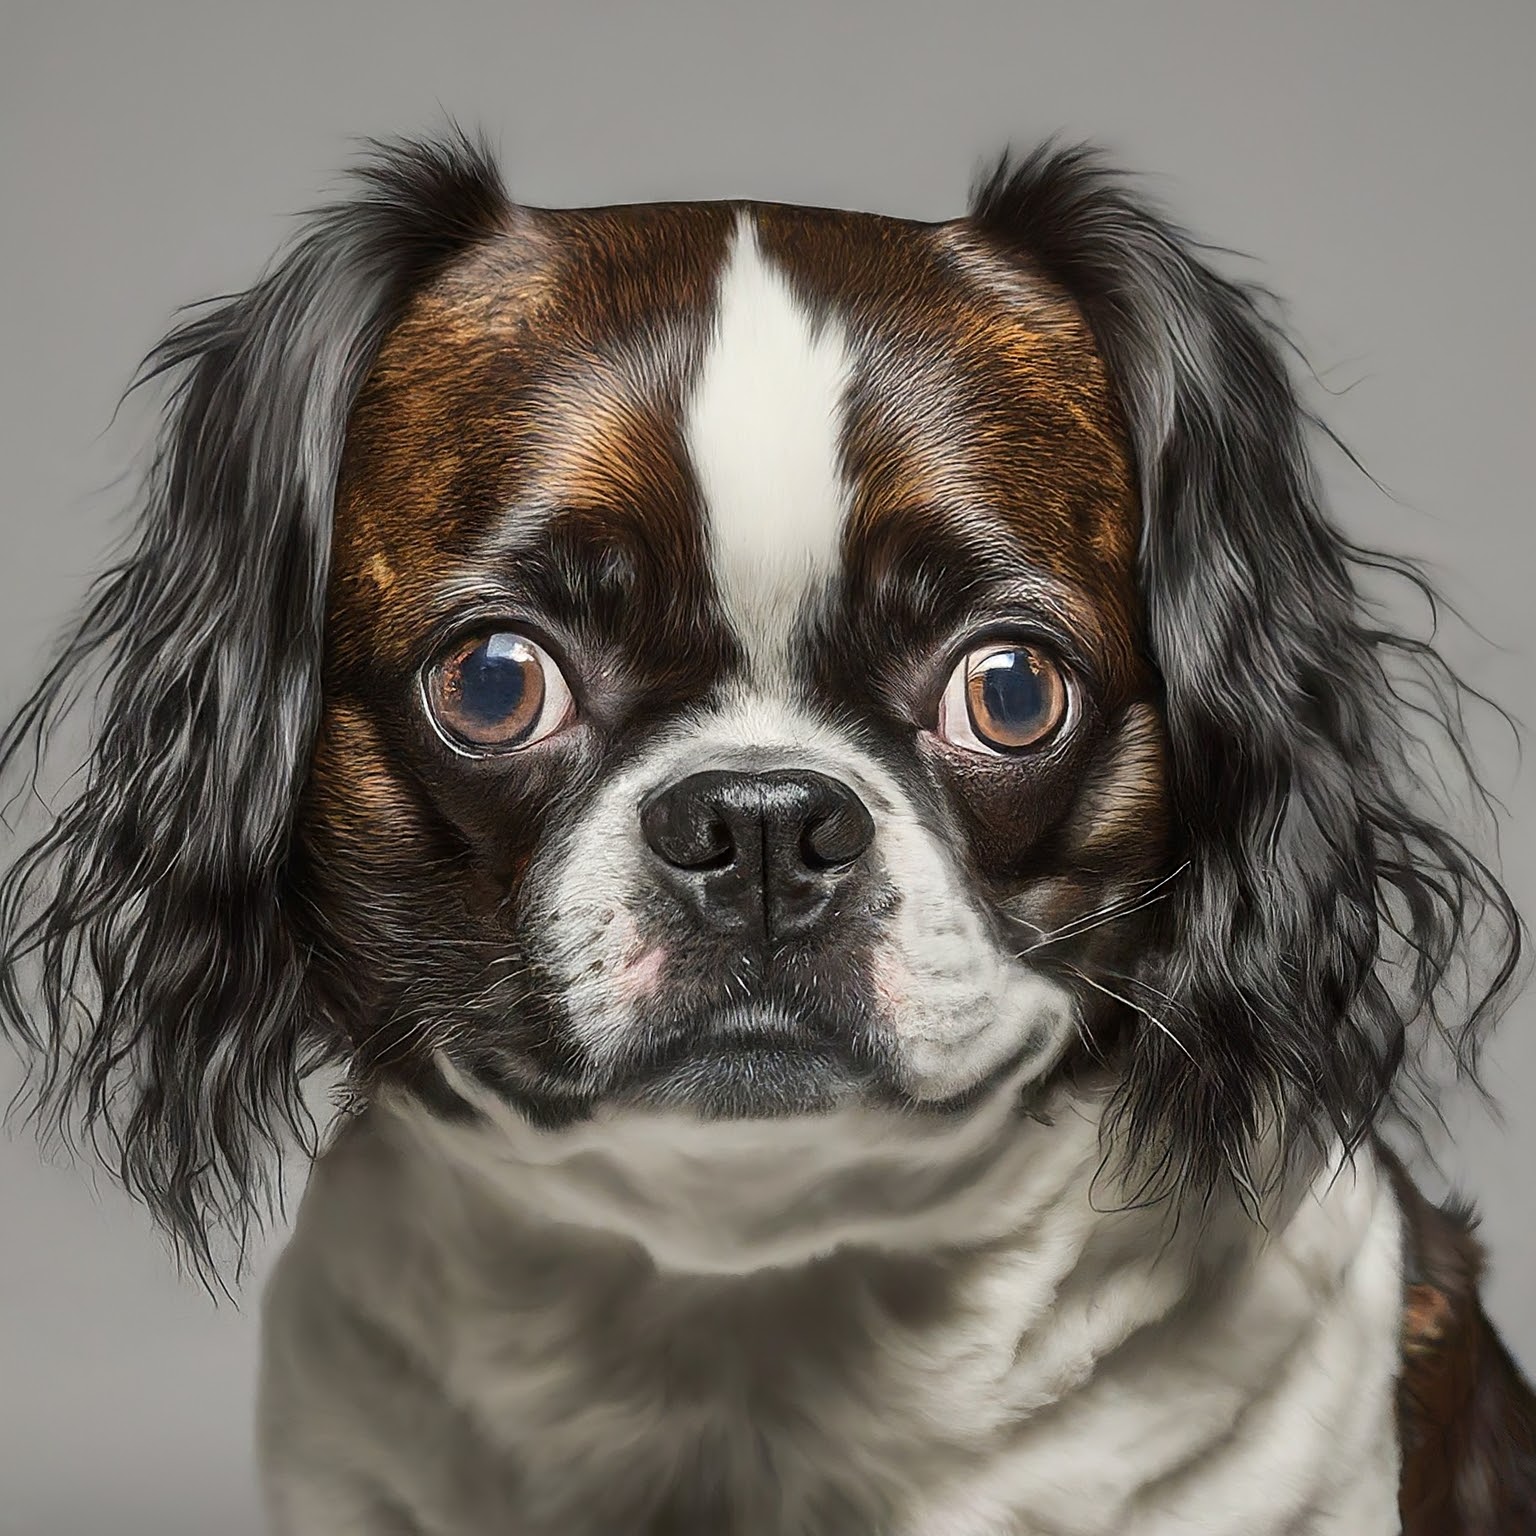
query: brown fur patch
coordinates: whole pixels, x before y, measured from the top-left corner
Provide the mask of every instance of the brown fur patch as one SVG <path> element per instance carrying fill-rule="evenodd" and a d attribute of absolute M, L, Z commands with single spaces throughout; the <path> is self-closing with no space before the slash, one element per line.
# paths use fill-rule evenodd
<path fill-rule="evenodd" d="M 1470 1218 L 1452 1208 L 1437 1208 L 1415 1188 L 1401 1164 L 1385 1155 L 1404 1220 L 1404 1295 L 1398 1409 L 1402 1462 L 1400 1501 L 1404 1536 L 1518 1536 L 1536 1530 L 1536 1400 L 1482 1308 L 1478 1292 L 1484 1257 Z"/>
<path fill-rule="evenodd" d="M 1139 615 L 1134 566 L 1140 521 L 1132 469 L 1114 393 L 1088 327 L 1069 295 L 1045 279 L 1011 273 L 959 224 L 935 225 L 771 207 L 759 210 L 761 244 L 813 306 L 835 307 L 864 358 L 865 382 L 850 403 L 845 468 L 856 489 L 845 536 L 849 548 L 881 542 L 893 520 L 908 524 L 918 542 L 936 534 L 978 541 L 978 551 L 1056 580 L 1083 599 L 1071 604 L 1073 620 L 1094 626 L 1117 668 L 1128 675 L 1137 671 Z"/>

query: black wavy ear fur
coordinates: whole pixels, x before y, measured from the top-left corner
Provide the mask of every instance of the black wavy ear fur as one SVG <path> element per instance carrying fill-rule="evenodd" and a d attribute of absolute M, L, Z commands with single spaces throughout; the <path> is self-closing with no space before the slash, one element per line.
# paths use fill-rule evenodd
<path fill-rule="evenodd" d="M 315 727 L 333 493 L 349 410 L 379 343 L 408 295 L 458 252 L 502 227 L 510 207 L 487 151 L 455 130 L 436 141 L 373 146 L 352 198 L 312 214 L 281 260 L 247 292 L 199 308 L 152 352 L 136 381 L 168 380 L 169 400 L 126 557 L 96 583 L 56 662 L 0 736 L 0 772 L 12 785 L 8 816 L 35 794 L 48 739 L 81 695 L 97 700 L 90 754 L 40 835 L 9 858 L 0 885 L 0 1023 L 35 1052 L 33 1108 L 69 1134 L 77 1120 L 200 1266 L 212 1264 L 211 1235 L 225 1226 L 241 1239 L 270 1202 L 273 1153 L 291 1136 L 309 1133 L 298 1082 L 330 1045 L 307 1000 L 302 960 L 285 914 L 289 830 Z"/>
<path fill-rule="evenodd" d="M 1123 1144 L 1149 1153 L 1156 1181 L 1204 1184 L 1228 1176 L 1247 1189 L 1266 1177 L 1253 1158 L 1262 1135 L 1277 1134 L 1282 1153 L 1338 1136 L 1353 1148 L 1412 1081 L 1423 1043 L 1438 1037 L 1474 1075 L 1477 1043 L 1517 973 L 1522 929 L 1507 893 L 1483 862 L 1432 818 L 1425 726 L 1480 785 L 1467 754 L 1460 683 L 1432 647 L 1375 616 L 1355 584 L 1361 570 L 1397 572 L 1435 602 L 1417 567 L 1351 545 L 1324 512 L 1307 441 L 1317 423 L 1299 401 L 1285 362 L 1292 350 L 1264 293 L 1217 274 L 1194 243 L 1083 148 L 1047 145 L 1019 163 L 1005 156 L 973 192 L 972 221 L 1015 259 L 1063 285 L 1081 305 L 1114 380 L 1137 462 L 1144 514 L 1140 564 L 1149 651 L 1164 684 L 1174 818 L 1187 868 L 1174 882 L 1148 990 L 1168 1029 L 1137 1032 L 1115 1124 Z"/>

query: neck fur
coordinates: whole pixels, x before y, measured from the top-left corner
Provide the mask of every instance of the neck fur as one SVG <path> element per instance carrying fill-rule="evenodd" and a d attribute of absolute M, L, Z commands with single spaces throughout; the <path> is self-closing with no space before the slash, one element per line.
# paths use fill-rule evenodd
<path fill-rule="evenodd" d="M 399 1113 L 392 1132 L 417 1144 L 412 1164 L 471 1192 L 479 1226 L 491 1208 L 541 1256 L 547 1339 L 609 1341 L 634 1378 L 615 1401 L 613 1383 L 592 1379 L 570 1399 L 632 1420 L 627 1442 L 649 1456 L 687 1461 L 689 1434 L 730 1442 L 733 1413 L 746 1442 L 775 1444 L 776 1479 L 793 1463 L 809 1487 L 817 1454 L 872 1484 L 886 1484 L 911 1536 L 971 1536 L 975 1533 L 1339 1532 L 1395 1531 L 1397 1452 L 1392 1404 L 1400 1284 L 1397 1211 L 1369 1153 L 1297 1174 L 1256 1219 L 1230 1199 L 1194 1212 L 1130 1203 L 1104 1162 L 1100 1136 L 1105 1088 L 1062 1089 L 1028 1115 L 998 1108 L 935 1127 L 854 1110 L 810 1124 L 715 1124 L 617 1115 L 560 1133 L 540 1133 L 488 1101 L 489 1131 Z M 693 1393 L 648 1402 L 643 1382 L 661 1380 L 686 1356 Z M 547 1464 L 594 1456 L 574 1421 L 549 1442 Z M 800 1422 L 823 1427 L 813 1446 L 796 1440 Z M 547 1430 L 548 1407 L 525 1410 Z M 720 1446 L 722 1466 L 744 1459 Z M 565 1277 L 549 1292 L 550 1265 Z"/>

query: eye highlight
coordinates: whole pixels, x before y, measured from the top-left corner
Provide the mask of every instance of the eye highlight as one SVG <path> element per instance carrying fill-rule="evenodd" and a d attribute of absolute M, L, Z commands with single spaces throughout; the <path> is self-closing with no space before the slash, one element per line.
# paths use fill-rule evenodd
<path fill-rule="evenodd" d="M 1036 645 L 1013 641 L 980 646 L 965 654 L 947 682 L 940 701 L 937 734 L 948 742 L 975 752 L 1007 755 L 1041 747 L 1058 732 L 1068 712 L 1069 692 L 1064 669 L 1048 651 Z"/>
<path fill-rule="evenodd" d="M 545 650 L 527 636 L 511 631 L 501 631 L 460 642 L 428 670 L 423 681 L 427 708 L 436 727 L 449 743 L 461 749 L 498 752 L 513 751 L 544 739 L 567 723 L 574 713 L 574 701 L 559 668 Z"/>

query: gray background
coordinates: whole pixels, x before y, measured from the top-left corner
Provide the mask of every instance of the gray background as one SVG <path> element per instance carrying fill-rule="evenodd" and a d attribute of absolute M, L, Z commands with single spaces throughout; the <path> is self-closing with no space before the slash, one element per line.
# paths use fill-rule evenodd
<path fill-rule="evenodd" d="M 1476 3 L 946 4 L 517 4 L 207 4 L 4 2 L 0 39 L 0 706 L 13 706 L 55 626 L 103 555 L 122 492 L 109 486 L 143 446 L 149 421 L 136 405 L 105 430 L 130 369 L 182 301 L 246 285 L 289 225 L 353 155 L 352 137 L 433 127 L 446 111 L 491 130 L 518 196 L 557 204 L 746 195 L 940 218 L 957 212 L 980 158 L 1059 128 L 1101 139 L 1203 233 L 1262 259 L 1254 270 L 1291 299 L 1294 324 L 1331 396 L 1317 398 L 1393 497 L 1329 465 L 1338 511 L 1356 535 L 1426 557 L 1495 649 L 1453 630 L 1449 648 L 1475 681 L 1529 719 L 1536 648 L 1536 545 L 1530 498 L 1535 330 L 1529 287 L 1536 8 L 1526 0 Z M 43 1164 L 30 1140 L 0 1139 L 0 1528 L 5 1536 L 242 1536 L 257 1529 L 248 1447 L 255 1288 L 236 1311 L 178 1280 L 142 1213 L 87 1171 Z M 1508 1123 L 1457 1100 L 1448 1170 L 1480 1198 L 1494 1261 L 1491 1308 L 1527 1364 L 1536 1367 L 1536 1111 L 1536 1033 L 1530 997 L 1510 1014 L 1489 1062 Z M 1506 798 L 1505 870 L 1523 907 L 1536 909 L 1533 774 L 1518 778 L 1508 740 L 1484 731 L 1494 787 Z M 0 1088 L 16 1078 L 0 1051 Z"/>

